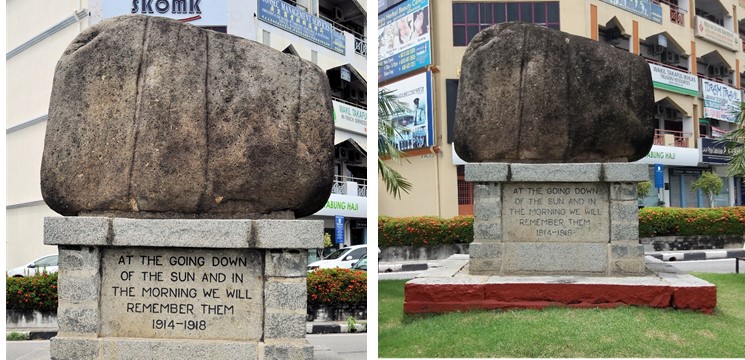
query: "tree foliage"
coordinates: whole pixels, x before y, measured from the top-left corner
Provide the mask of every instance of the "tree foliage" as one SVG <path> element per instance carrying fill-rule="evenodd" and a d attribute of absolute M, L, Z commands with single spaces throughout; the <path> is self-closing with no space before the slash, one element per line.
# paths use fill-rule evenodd
<path fill-rule="evenodd" d="M 392 119 L 396 114 L 404 111 L 405 107 L 393 94 L 393 91 L 380 89 L 378 95 L 378 169 L 382 180 L 386 187 L 386 191 L 396 198 L 401 198 L 401 192 L 409 193 L 412 187 L 411 183 L 397 171 L 384 161 L 384 159 L 390 159 L 399 163 L 404 159 L 403 153 L 396 147 L 394 142 L 397 135 L 406 130 L 399 129 Z"/>
<path fill-rule="evenodd" d="M 651 182 L 647 181 L 645 181 L 637 184 L 637 193 L 638 198 L 642 199 L 648 196 L 652 186 Z"/>
<path fill-rule="evenodd" d="M 701 190 L 709 199 L 710 203 L 710 207 L 714 208 L 714 197 L 720 193 L 723 186 L 723 182 L 721 178 L 712 172 L 704 172 L 699 179 L 692 183 L 691 187 L 693 191 Z"/>

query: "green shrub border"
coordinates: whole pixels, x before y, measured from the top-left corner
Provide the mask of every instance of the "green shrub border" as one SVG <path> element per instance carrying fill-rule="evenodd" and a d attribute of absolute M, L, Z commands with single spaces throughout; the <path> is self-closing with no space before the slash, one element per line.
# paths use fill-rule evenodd
<path fill-rule="evenodd" d="M 745 207 L 691 208 L 648 207 L 639 210 L 639 237 L 674 236 L 686 236 L 703 235 L 707 236 L 730 235 L 745 235 Z M 399 218 L 380 216 L 378 223 L 378 233 L 380 247 L 398 246 L 419 246 L 464 243 L 471 243 L 473 239 L 473 216 L 460 216 L 449 219 L 428 216 L 422 217 L 405 217 Z"/>
<path fill-rule="evenodd" d="M 353 305 L 366 304 L 367 300 L 367 273 L 364 271 L 336 268 L 331 269 L 317 269 L 307 274 L 307 305 Z"/>
<path fill-rule="evenodd" d="M 43 312 L 56 312 L 58 303 L 57 283 L 58 273 L 49 274 L 45 273 L 27 277 L 6 277 L 6 309 L 22 311 L 28 311 L 37 310 Z"/>

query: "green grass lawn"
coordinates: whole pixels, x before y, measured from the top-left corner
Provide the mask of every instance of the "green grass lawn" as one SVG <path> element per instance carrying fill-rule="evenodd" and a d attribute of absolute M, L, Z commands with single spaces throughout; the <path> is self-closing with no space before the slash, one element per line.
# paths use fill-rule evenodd
<path fill-rule="evenodd" d="M 624 307 L 613 309 L 584 309 L 552 308 L 541 310 L 479 311 L 430 315 L 404 316 L 403 309 L 405 281 L 379 281 L 379 356 L 388 358 L 405 357 L 472 357 L 476 358 L 507 357 L 656 357 L 666 358 L 673 357 L 745 357 L 745 274 L 694 274 L 717 285 L 717 306 L 713 315 L 684 310 L 658 309 L 635 307 Z"/>

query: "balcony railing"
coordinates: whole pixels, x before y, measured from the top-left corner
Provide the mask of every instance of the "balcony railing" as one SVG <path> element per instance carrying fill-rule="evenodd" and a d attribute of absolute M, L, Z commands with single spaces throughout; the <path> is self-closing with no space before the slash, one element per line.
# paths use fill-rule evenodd
<path fill-rule="evenodd" d="M 690 133 L 685 133 L 681 131 L 665 130 L 659 129 L 655 129 L 654 142 L 655 145 L 689 148 L 689 139 L 691 135 Z"/>
<path fill-rule="evenodd" d="M 349 183 L 356 183 L 357 190 L 356 192 L 356 196 L 363 197 L 367 197 L 367 180 L 362 178 L 358 178 L 343 176 L 335 176 L 334 181 L 332 187 L 332 193 L 340 195 L 355 195 L 353 194 L 349 194 L 350 189 L 348 187 Z"/>
<path fill-rule="evenodd" d="M 670 22 L 681 26 L 685 26 L 685 15 L 687 11 L 682 9 L 675 4 L 668 0 L 659 0 L 658 3 L 664 3 L 670 7 L 669 18 Z"/>
<path fill-rule="evenodd" d="M 354 45 L 355 49 L 355 53 L 360 55 L 364 57 L 367 57 L 367 44 L 365 39 L 355 36 L 355 41 Z"/>

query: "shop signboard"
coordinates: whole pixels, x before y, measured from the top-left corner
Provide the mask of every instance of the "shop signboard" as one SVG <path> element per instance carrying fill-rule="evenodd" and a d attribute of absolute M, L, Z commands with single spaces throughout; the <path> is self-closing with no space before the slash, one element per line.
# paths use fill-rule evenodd
<path fill-rule="evenodd" d="M 385 91 L 392 91 L 393 94 L 404 107 L 401 111 L 392 115 L 391 120 L 399 130 L 394 139 L 394 144 L 397 149 L 404 151 L 433 146 L 432 94 L 432 77 L 431 72 L 425 72 L 396 82 L 382 88 Z"/>
<path fill-rule="evenodd" d="M 657 164 L 677 166 L 697 166 L 699 161 L 699 153 L 698 149 L 675 147 L 657 145 L 653 145 L 649 153 L 643 158 L 637 161 L 637 163 L 643 163 L 652 165 Z"/>
<path fill-rule="evenodd" d="M 367 216 L 366 197 L 347 195 L 336 194 L 332 193 L 327 201 L 326 205 L 320 210 L 313 215 L 326 216 L 332 216 L 339 215 L 352 218 L 366 218 Z"/>
<path fill-rule="evenodd" d="M 701 175 L 707 169 L 701 168 L 671 168 L 671 176 L 695 176 L 697 177 Z"/>
<path fill-rule="evenodd" d="M 345 39 L 344 34 L 334 28 L 330 22 L 323 20 L 304 11 L 288 3 L 281 0 L 258 0 L 258 19 L 262 21 L 277 27 L 343 55 L 345 54 Z"/>
<path fill-rule="evenodd" d="M 700 162 L 712 164 L 728 164 L 735 149 L 734 147 L 729 147 L 727 141 L 718 139 L 700 138 L 698 146 L 701 154 Z"/>
<path fill-rule="evenodd" d="M 335 243 L 338 244 L 342 244 L 344 243 L 345 233 L 345 217 L 343 216 L 337 216 L 339 215 L 335 216 Z"/>
<path fill-rule="evenodd" d="M 733 32 L 726 29 L 718 24 L 708 20 L 700 16 L 696 16 L 696 24 L 694 34 L 697 37 L 705 40 L 733 51 L 738 51 L 739 36 Z"/>
<path fill-rule="evenodd" d="M 124 15 L 133 14 L 137 14 L 164 17 L 182 21 L 198 26 L 228 26 L 228 19 L 227 0 L 123 0 L 102 0 L 101 7 L 101 14 L 103 19 Z"/>
<path fill-rule="evenodd" d="M 660 4 L 649 0 L 601 0 L 604 2 L 640 16 L 662 25 L 662 8 Z"/>
<path fill-rule="evenodd" d="M 729 122 L 736 122 L 737 114 L 739 113 L 741 104 L 741 92 L 737 89 L 721 83 L 701 78 L 701 90 L 704 102 L 704 117 L 717 119 Z"/>
<path fill-rule="evenodd" d="M 378 0 L 378 13 L 380 14 L 384 12 L 390 8 L 391 7 L 403 1 L 404 0 Z"/>
<path fill-rule="evenodd" d="M 345 130 L 359 134 L 366 135 L 367 131 L 367 115 L 366 110 L 334 100 L 332 100 L 334 120 L 335 128 Z"/>
<path fill-rule="evenodd" d="M 378 59 L 378 82 L 394 78 L 424 67 L 431 64 L 430 24 L 429 15 L 429 0 L 407 0 L 378 16 L 378 38 L 379 42 Z"/>
<path fill-rule="evenodd" d="M 688 73 L 660 65 L 649 63 L 654 87 L 660 89 L 682 94 L 693 96 L 698 96 L 699 92 L 698 81 L 698 77 Z"/>

